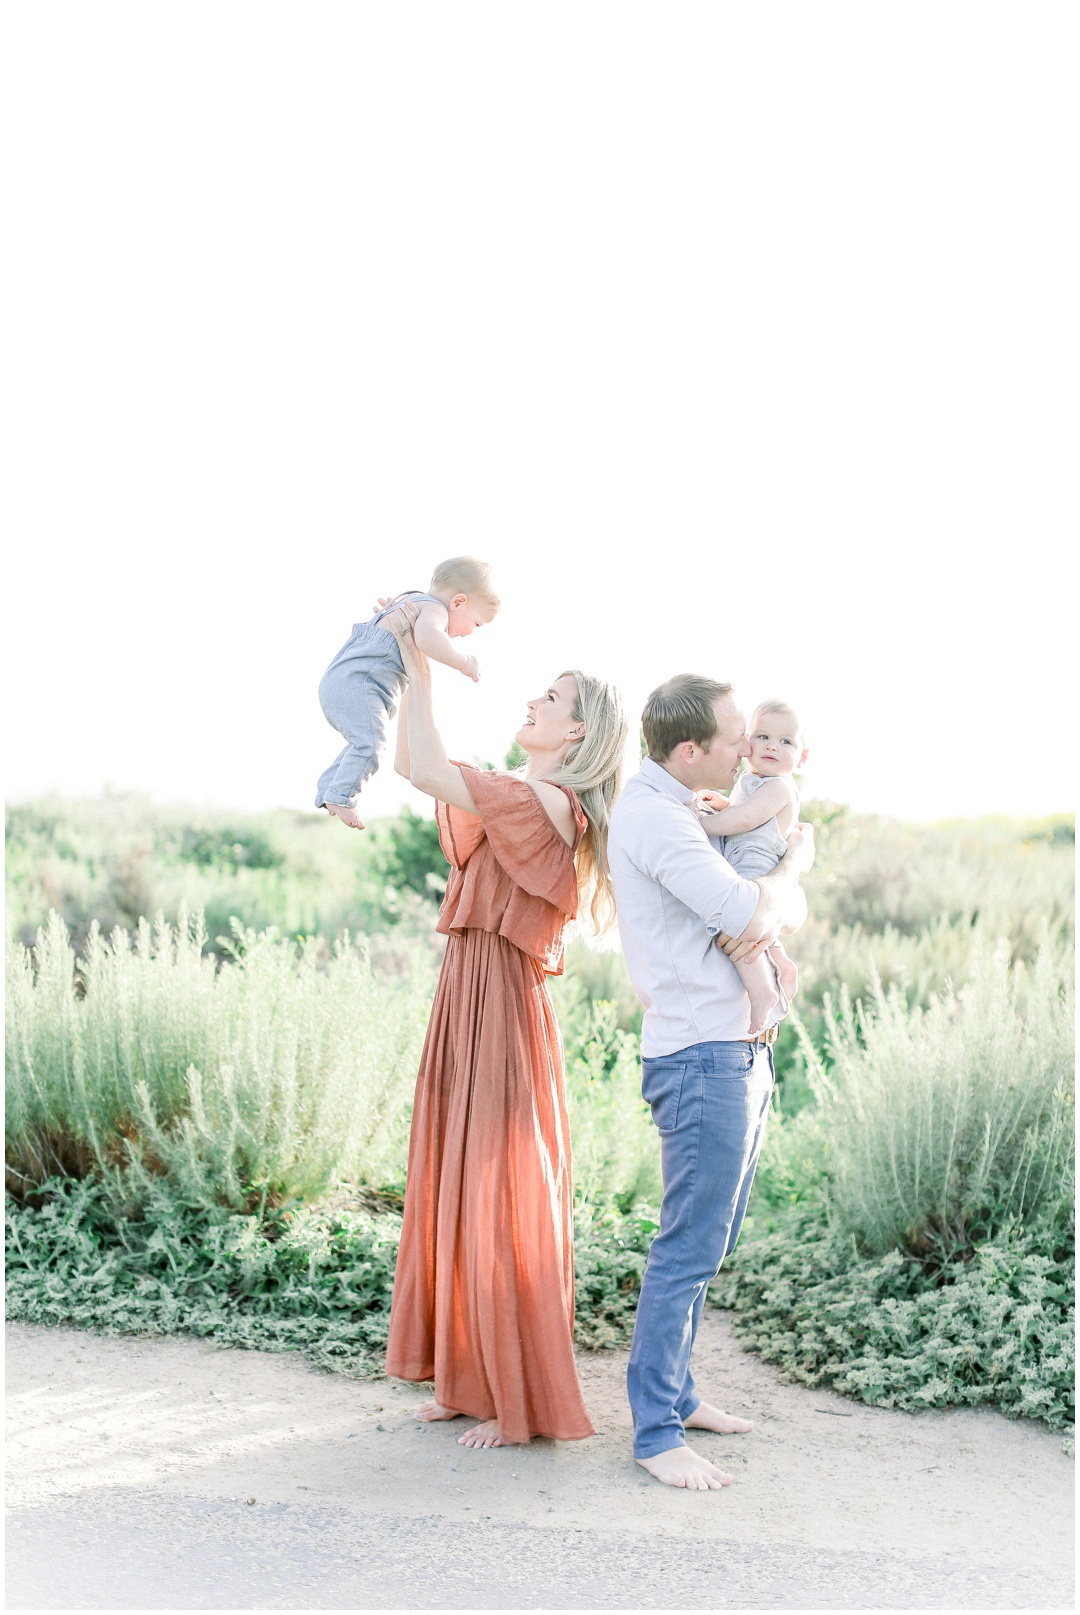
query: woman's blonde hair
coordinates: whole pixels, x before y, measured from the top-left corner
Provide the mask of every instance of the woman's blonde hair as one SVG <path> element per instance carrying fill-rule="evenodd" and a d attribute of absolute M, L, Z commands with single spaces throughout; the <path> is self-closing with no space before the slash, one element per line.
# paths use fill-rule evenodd
<path fill-rule="evenodd" d="M 557 772 L 545 777 L 551 782 L 571 787 L 580 801 L 588 822 L 575 856 L 579 888 L 579 916 L 589 916 L 582 928 L 599 938 L 611 930 L 615 922 L 615 909 L 606 846 L 611 809 L 619 793 L 628 728 L 620 697 L 615 687 L 575 668 L 558 675 L 575 679 L 577 692 L 573 708 L 573 720 L 586 724 L 583 739 L 570 748 Z"/>

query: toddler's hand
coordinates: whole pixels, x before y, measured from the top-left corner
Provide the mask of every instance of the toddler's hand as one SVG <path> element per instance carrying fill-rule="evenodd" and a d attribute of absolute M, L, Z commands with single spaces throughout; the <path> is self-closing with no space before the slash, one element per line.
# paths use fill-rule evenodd
<path fill-rule="evenodd" d="M 460 669 L 461 673 L 476 683 L 479 678 L 479 673 L 478 664 L 476 658 L 472 656 L 467 656 L 464 663 Z"/>
<path fill-rule="evenodd" d="M 704 790 L 698 793 L 698 800 L 700 805 L 716 811 L 722 811 L 729 806 L 728 799 L 718 792 Z"/>

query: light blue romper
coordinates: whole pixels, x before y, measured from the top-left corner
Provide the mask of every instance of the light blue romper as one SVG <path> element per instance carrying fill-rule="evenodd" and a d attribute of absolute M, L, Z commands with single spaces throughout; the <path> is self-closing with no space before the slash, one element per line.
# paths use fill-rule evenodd
<path fill-rule="evenodd" d="M 744 879 L 753 879 L 768 874 L 786 853 L 788 844 L 779 829 L 775 815 L 758 828 L 724 837 L 722 843 L 723 857 Z M 729 796 L 729 806 L 735 806 L 746 801 L 764 782 L 766 778 L 744 770 L 737 780 Z"/>
<path fill-rule="evenodd" d="M 349 639 L 330 663 L 319 685 L 319 699 L 326 719 L 348 743 L 320 777 L 315 801 L 318 808 L 328 804 L 353 805 L 364 782 L 377 770 L 398 699 L 408 681 L 397 640 L 389 630 L 381 626 L 382 619 L 403 601 L 445 604 L 429 593 L 406 590 L 364 623 L 354 625 Z"/>

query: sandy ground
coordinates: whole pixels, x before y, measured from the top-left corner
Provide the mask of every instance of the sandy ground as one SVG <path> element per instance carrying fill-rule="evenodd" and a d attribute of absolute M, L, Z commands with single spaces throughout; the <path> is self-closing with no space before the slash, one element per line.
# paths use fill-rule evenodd
<path fill-rule="evenodd" d="M 408 1416 L 418 1393 L 390 1382 L 353 1382 L 312 1369 L 300 1358 L 220 1350 L 192 1339 L 120 1340 L 64 1329 L 9 1326 L 8 1609 L 1054 1609 L 1071 1607 L 1072 1463 L 1047 1431 L 979 1410 L 911 1415 L 863 1407 L 826 1392 L 781 1384 L 772 1370 L 739 1349 L 723 1314 L 707 1313 L 694 1363 L 699 1389 L 759 1422 L 747 1438 L 695 1434 L 695 1444 L 736 1476 L 723 1492 L 687 1494 L 659 1486 L 630 1461 L 624 1354 L 581 1357 L 581 1375 L 598 1436 L 585 1442 L 473 1453 L 456 1445 L 462 1423 L 420 1426 Z"/>

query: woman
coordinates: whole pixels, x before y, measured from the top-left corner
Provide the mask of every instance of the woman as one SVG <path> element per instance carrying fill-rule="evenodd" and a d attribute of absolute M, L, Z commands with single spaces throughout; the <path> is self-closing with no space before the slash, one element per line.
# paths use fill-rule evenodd
<path fill-rule="evenodd" d="M 561 1042 L 544 975 L 562 971 L 564 931 L 582 903 L 598 933 L 614 920 L 605 846 L 608 815 L 617 791 L 627 727 L 616 691 L 581 673 L 567 672 L 533 702 L 515 739 L 530 754 L 525 779 L 450 762 L 434 724 L 428 663 L 412 641 L 410 607 L 386 622 L 399 637 L 410 687 L 398 730 L 397 769 L 436 800 L 440 838 L 451 869 L 438 929 L 449 937 L 419 1072 L 412 1122 L 405 1211 L 391 1313 L 386 1372 L 403 1379 L 435 1381 L 436 1399 L 415 1414 L 424 1421 L 473 1415 L 482 1422 L 458 1439 L 466 1446 L 491 1447 L 528 1442 L 534 1434 L 576 1440 L 594 1433 L 582 1400 L 573 1354 L 572 1184 Z"/>

